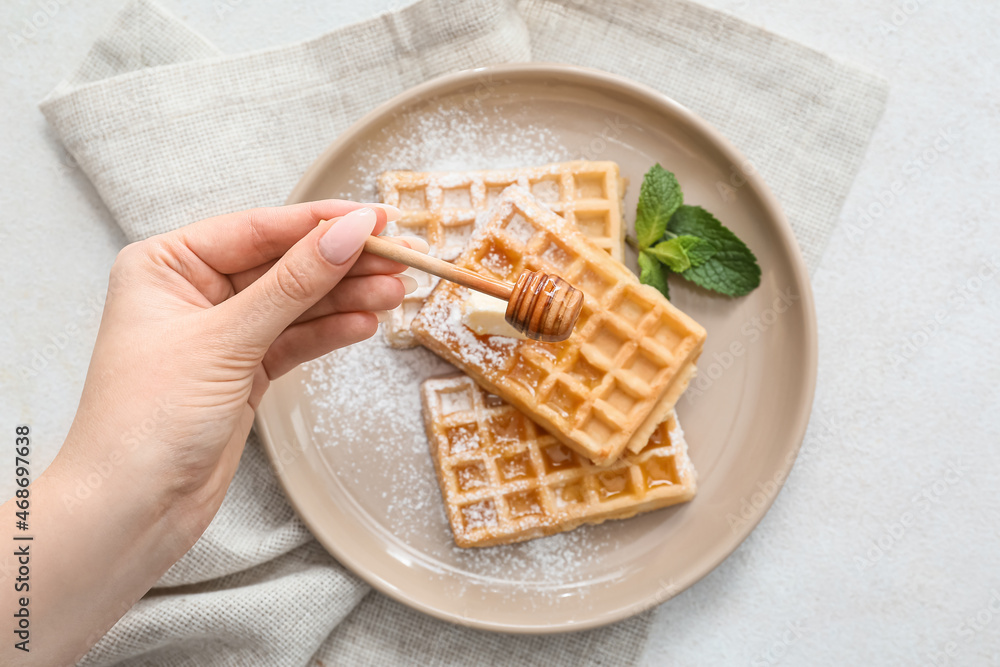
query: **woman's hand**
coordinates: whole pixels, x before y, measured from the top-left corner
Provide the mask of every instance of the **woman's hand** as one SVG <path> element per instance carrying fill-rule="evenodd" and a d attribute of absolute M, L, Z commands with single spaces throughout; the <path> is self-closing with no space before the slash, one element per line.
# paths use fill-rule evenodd
<path fill-rule="evenodd" d="M 277 208 L 259 209 L 209 219 L 125 247 L 112 268 L 108 296 L 78 412 L 66 441 L 51 467 L 31 485 L 35 514 L 38 584 L 32 589 L 36 622 L 56 629 L 70 651 L 44 652 L 56 662 L 69 660 L 94 643 L 200 536 L 220 506 L 237 466 L 259 402 L 270 381 L 303 362 L 375 334 L 380 312 L 399 306 L 413 279 L 397 275 L 405 266 L 361 252 L 366 238 L 399 212 L 391 207 L 330 200 Z M 426 252 L 425 243 L 413 238 L 402 243 Z"/>
<path fill-rule="evenodd" d="M 255 210 L 213 218 L 125 247 L 112 267 L 109 293 L 77 417 L 72 427 L 65 455 L 86 471 L 89 464 L 123 445 L 136 461 L 135 469 L 163 486 L 170 503 L 184 505 L 193 537 L 199 536 L 221 502 L 238 463 L 257 406 L 270 381 L 303 362 L 374 335 L 378 324 L 376 313 L 400 305 L 406 279 L 393 276 L 406 267 L 368 254 L 358 261 L 366 237 L 382 230 L 390 207 L 364 207 L 350 202 L 322 201 L 287 207 Z"/>

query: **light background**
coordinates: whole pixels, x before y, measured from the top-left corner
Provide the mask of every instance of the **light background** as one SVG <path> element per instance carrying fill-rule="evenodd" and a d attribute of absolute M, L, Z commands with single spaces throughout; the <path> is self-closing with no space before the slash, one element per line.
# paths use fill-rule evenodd
<path fill-rule="evenodd" d="M 704 581 L 657 609 L 646 664 L 1000 664 L 1000 345 L 1000 230 L 996 198 L 1000 191 L 1000 6 L 975 0 L 872 2 L 710 0 L 707 4 L 875 72 L 890 81 L 889 104 L 814 281 L 820 329 L 820 376 L 813 419 L 801 458 L 771 510 L 748 540 Z M 0 346 L 3 352 L 0 445 L 16 423 L 30 423 L 34 435 L 33 471 L 37 474 L 52 460 L 70 425 L 95 337 L 109 268 L 124 239 L 86 178 L 76 169 L 37 110 L 37 102 L 73 70 L 121 4 L 94 0 L 14 0 L 0 4 Z M 160 0 L 165 7 L 227 52 L 254 50 L 308 38 L 403 3 L 337 0 L 294 9 L 261 0 Z M 16 49 L 11 40 L 45 6 L 58 9 Z M 12 474 L 0 467 L 0 497 L 13 493 Z M 867 221 L 858 216 L 862 208 L 876 214 Z M 949 641 L 955 658 L 943 655 Z"/>

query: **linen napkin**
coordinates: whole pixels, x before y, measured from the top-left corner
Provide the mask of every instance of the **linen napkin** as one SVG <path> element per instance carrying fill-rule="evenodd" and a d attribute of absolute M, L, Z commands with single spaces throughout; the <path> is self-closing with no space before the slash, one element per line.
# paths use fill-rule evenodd
<path fill-rule="evenodd" d="M 885 102 L 886 87 L 879 79 L 726 15 L 683 0 L 622 0 L 611 4 L 575 0 L 522 0 L 516 4 L 484 0 L 426 0 L 302 43 L 229 57 L 149 0 L 131 0 L 75 72 L 42 102 L 41 109 L 130 240 L 137 240 L 218 213 L 283 202 L 307 166 L 342 131 L 372 107 L 418 83 L 441 74 L 494 63 L 536 60 L 585 65 L 628 76 L 661 90 L 713 123 L 748 156 L 749 163 L 736 166 L 730 187 L 738 187 L 741 170 L 758 169 L 783 203 L 809 267 L 816 266 Z M 415 661 L 429 665 L 489 663 L 602 665 L 633 662 L 641 655 L 649 629 L 649 613 L 594 631 L 545 637 L 513 636 L 465 629 L 424 616 L 376 593 L 342 567 L 319 546 L 288 504 L 254 434 L 219 513 L 199 541 L 82 660 L 81 665 L 381 665 Z"/>

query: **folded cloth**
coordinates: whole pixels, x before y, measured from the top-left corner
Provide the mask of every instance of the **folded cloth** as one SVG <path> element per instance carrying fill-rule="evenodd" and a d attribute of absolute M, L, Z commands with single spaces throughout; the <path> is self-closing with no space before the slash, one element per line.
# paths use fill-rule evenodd
<path fill-rule="evenodd" d="M 228 57 L 149 0 L 131 0 L 77 71 L 42 102 L 43 112 L 130 240 L 138 240 L 218 213 L 283 202 L 301 174 L 331 140 L 373 106 L 426 79 L 465 68 L 533 59 L 591 66 L 637 79 L 666 93 L 719 127 L 749 158 L 719 190 L 737 192 L 744 171 L 759 170 L 783 202 L 809 266 L 815 267 L 883 107 L 887 90 L 880 80 L 763 30 L 685 0 L 624 0 L 614 3 L 582 3 L 577 0 L 523 0 L 515 5 L 491 0 L 426 0 L 306 42 Z M 370 590 L 319 547 L 289 506 L 253 434 L 219 513 L 196 545 L 86 655 L 80 664 L 222 665 L 385 664 L 416 661 L 430 665 L 494 662 L 591 665 L 634 662 L 642 651 L 649 628 L 649 613 L 596 631 L 550 637 L 523 637 L 474 631 L 426 617 Z"/>

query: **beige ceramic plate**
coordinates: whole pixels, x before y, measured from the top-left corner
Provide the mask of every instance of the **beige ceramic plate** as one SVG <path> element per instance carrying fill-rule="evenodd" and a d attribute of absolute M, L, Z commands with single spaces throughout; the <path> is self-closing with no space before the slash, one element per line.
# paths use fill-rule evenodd
<path fill-rule="evenodd" d="M 738 233 L 756 253 L 764 270 L 761 286 L 746 298 L 731 301 L 674 281 L 672 300 L 706 327 L 709 338 L 699 364 L 699 377 L 677 407 L 700 479 L 697 497 L 688 504 L 513 546 L 461 551 L 451 541 L 420 420 L 418 386 L 423 378 L 450 370 L 425 350 L 396 351 L 386 348 L 381 335 L 301 368 L 274 382 L 259 410 L 257 426 L 290 500 L 321 543 L 344 564 L 387 595 L 440 618 L 480 628 L 537 633 L 590 628 L 628 617 L 671 597 L 697 581 L 728 556 L 762 518 L 792 466 L 809 417 L 816 374 L 816 328 L 808 274 L 779 205 L 761 180 L 753 175 L 724 202 L 717 187 L 744 158 L 718 132 L 683 107 L 648 88 L 605 73 L 550 65 L 514 65 L 458 73 L 421 85 L 379 107 L 348 130 L 312 165 L 288 200 L 292 202 L 330 197 L 371 200 L 376 173 L 387 168 L 489 168 L 585 157 L 618 161 L 629 182 L 625 211 L 631 228 L 641 176 L 657 160 L 678 175 L 687 202 L 704 206 Z"/>

